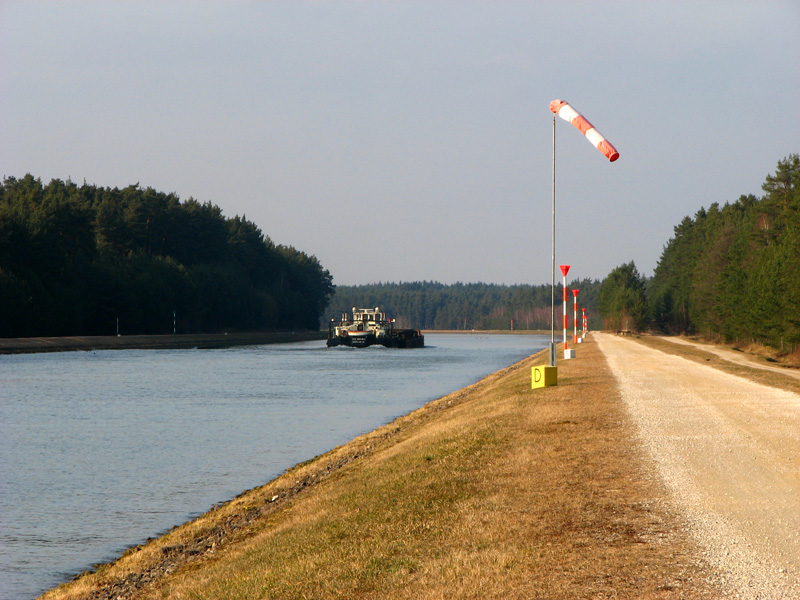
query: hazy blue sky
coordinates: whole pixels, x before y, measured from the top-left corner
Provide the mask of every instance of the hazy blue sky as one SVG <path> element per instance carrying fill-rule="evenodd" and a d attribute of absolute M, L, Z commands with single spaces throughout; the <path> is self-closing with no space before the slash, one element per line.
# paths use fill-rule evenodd
<path fill-rule="evenodd" d="M 602 279 L 615 267 L 632 259 L 643 273 L 651 274 L 675 225 L 704 205 L 736 201 L 741 194 L 761 194 L 761 185 L 781 159 L 800 150 L 800 2 L 762 0 L 751 2 L 506 2 L 502 1 L 92 2 L 0 1 L 0 176 L 59 178 L 119 188 L 136 183 L 219 205 L 227 217 L 244 214 L 275 241 L 315 255 L 340 284 L 417 280 L 549 283 L 553 98 L 565 99 L 588 118 L 621 153 L 612 164 L 565 121 L 557 121 L 557 262 L 573 264 L 570 276 Z"/>

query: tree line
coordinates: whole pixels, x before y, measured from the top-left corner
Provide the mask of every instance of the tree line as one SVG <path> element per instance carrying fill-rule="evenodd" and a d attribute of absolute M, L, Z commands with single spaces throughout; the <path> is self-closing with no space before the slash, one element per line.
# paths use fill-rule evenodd
<path fill-rule="evenodd" d="M 640 330 L 651 324 L 668 333 L 690 333 L 728 342 L 751 341 L 763 343 L 783 350 L 794 351 L 800 343 L 800 156 L 793 154 L 778 163 L 775 175 L 768 175 L 762 187 L 764 196 L 742 195 L 737 201 L 720 206 L 716 203 L 701 209 L 692 217 L 685 217 L 674 229 L 674 235 L 666 244 L 652 278 L 645 280 L 631 263 L 617 268 L 604 280 L 600 293 L 599 308 L 610 328 L 627 318 Z"/>
<path fill-rule="evenodd" d="M 379 306 L 407 328 L 460 330 L 550 329 L 550 285 L 503 285 L 476 283 L 403 282 L 334 287 L 330 273 L 311 255 L 274 243 L 244 217 L 224 218 L 220 207 L 133 185 L 120 190 L 53 180 L 47 185 L 27 174 L 23 179 L 6 178 L 0 186 L 0 337 L 115 334 L 118 318 L 121 333 L 171 333 L 174 318 L 179 332 L 318 328 L 321 315 L 327 322 L 356 307 Z M 653 326 L 670 333 L 693 333 L 727 341 L 755 341 L 794 351 L 800 341 L 800 158 L 794 154 L 779 162 L 775 174 L 767 176 L 760 199 L 750 194 L 721 207 L 715 203 L 682 220 L 664 249 L 652 279 L 643 277 L 632 262 L 617 267 L 603 280 L 573 280 L 567 286 L 580 289 L 578 305 L 587 309 L 590 328 L 643 330 Z M 555 289 L 556 329 L 561 329 L 561 285 Z"/>
<path fill-rule="evenodd" d="M 319 329 L 319 320 L 333 292 L 332 277 L 315 258 L 291 247 L 274 244 L 256 225 L 243 217 L 225 218 L 218 206 L 190 198 L 183 202 L 176 195 L 134 185 L 121 189 L 53 180 L 46 185 L 29 174 L 21 179 L 6 178 L 0 186 L 0 337 L 13 337 L 116 334 L 117 330 L 125 334 L 155 334 L 177 332 L 219 332 L 229 330 Z"/>
<path fill-rule="evenodd" d="M 551 285 L 507 285 L 476 283 L 443 284 L 436 282 L 422 281 L 418 282 L 384 283 L 350 286 L 338 286 L 326 314 L 328 320 L 341 318 L 342 313 L 350 314 L 352 307 L 378 307 L 396 320 L 399 327 L 422 329 L 461 330 L 509 330 L 513 327 L 517 330 L 549 330 L 551 326 Z M 568 283 L 569 289 L 579 289 L 578 306 L 587 308 L 591 327 L 599 326 L 596 307 L 600 281 L 583 279 Z M 556 329 L 562 329 L 562 292 L 560 284 L 556 291 Z M 570 294 L 568 309 L 572 323 L 572 295 Z M 582 312 L 579 307 L 579 319 Z"/>

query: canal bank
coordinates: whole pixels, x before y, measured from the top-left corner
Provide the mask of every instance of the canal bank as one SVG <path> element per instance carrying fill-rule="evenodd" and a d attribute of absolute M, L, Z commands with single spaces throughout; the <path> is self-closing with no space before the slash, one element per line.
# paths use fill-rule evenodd
<path fill-rule="evenodd" d="M 325 339 L 327 333 L 316 331 L 293 331 L 289 332 L 263 332 L 241 333 L 150 335 L 98 336 L 37 337 L 33 338 L 0 338 L 0 354 L 14 354 L 48 352 L 104 350 L 115 349 L 188 349 L 195 348 L 204 349 L 317 340 Z"/>
<path fill-rule="evenodd" d="M 530 366 L 547 361 L 542 352 L 294 468 L 263 487 L 256 488 L 157 539 L 130 550 L 118 560 L 46 594 L 45 598 L 258 597 L 350 598 L 355 597 L 429 598 L 454 597 L 548 598 L 559 597 L 717 598 L 700 554 L 665 500 L 666 492 L 649 470 L 605 359 L 591 339 L 579 347 L 578 359 L 559 362 L 559 386 L 530 391 Z"/>

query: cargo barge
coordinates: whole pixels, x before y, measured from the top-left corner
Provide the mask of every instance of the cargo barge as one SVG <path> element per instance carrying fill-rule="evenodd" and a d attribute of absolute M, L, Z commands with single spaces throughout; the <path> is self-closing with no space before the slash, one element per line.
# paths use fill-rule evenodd
<path fill-rule="evenodd" d="M 419 330 L 398 328 L 394 326 L 396 320 L 388 318 L 378 307 L 373 309 L 352 307 L 352 319 L 345 313 L 339 321 L 332 319 L 329 325 L 327 347 L 339 346 L 366 347 L 373 345 L 380 345 L 391 348 L 420 348 L 424 346 L 424 337 Z"/>

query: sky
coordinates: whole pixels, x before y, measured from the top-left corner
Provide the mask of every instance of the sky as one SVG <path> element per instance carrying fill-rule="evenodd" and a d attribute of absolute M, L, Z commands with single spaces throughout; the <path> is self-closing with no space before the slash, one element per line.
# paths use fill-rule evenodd
<path fill-rule="evenodd" d="M 619 150 L 620 159 L 612 164 L 569 123 L 557 118 L 555 136 L 556 264 L 572 264 L 569 277 L 603 279 L 615 267 L 633 261 L 642 274 L 651 275 L 677 223 L 713 203 L 735 202 L 742 194 L 762 195 L 761 186 L 780 160 L 800 150 L 800 1 L 717 1 L 370 1 L 0 1 L 0 176 L 21 178 L 29 173 L 47 183 L 53 179 L 121 188 L 134 184 L 220 206 L 225 216 L 245 215 L 273 241 L 315 255 L 339 285 L 425 280 L 452 283 L 544 284 L 550 282 L 554 151 L 551 100 L 564 99 L 586 117 Z"/>

